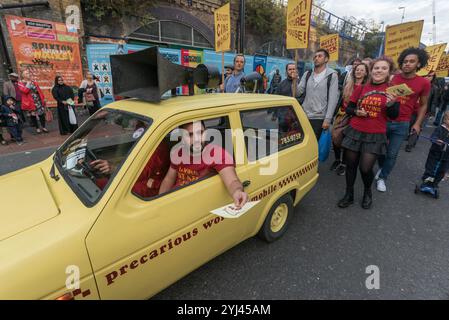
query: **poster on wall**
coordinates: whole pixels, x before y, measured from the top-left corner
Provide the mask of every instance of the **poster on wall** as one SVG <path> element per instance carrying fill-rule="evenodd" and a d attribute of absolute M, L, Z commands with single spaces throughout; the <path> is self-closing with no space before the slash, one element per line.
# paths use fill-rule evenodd
<path fill-rule="evenodd" d="M 66 84 L 76 89 L 80 84 L 83 79 L 82 65 L 80 55 L 78 33 L 68 31 L 65 24 L 45 20 L 33 19 L 18 16 L 6 15 L 5 17 L 9 34 L 12 44 L 13 50 L 17 65 L 17 69 L 19 74 L 24 70 L 29 70 L 31 76 L 40 86 L 45 96 L 48 107 L 56 107 L 56 102 L 51 95 L 51 90 L 54 85 L 54 80 L 57 75 L 63 76 Z"/>
<path fill-rule="evenodd" d="M 267 71 L 267 66 L 268 56 L 264 55 L 256 55 L 254 56 L 253 65 L 253 71 L 258 72 L 263 78 L 263 87 L 265 91 L 267 88 L 267 83 L 268 79 L 266 69 Z"/>
<path fill-rule="evenodd" d="M 192 50 L 186 49 L 181 49 L 181 65 L 189 67 L 196 67 L 200 64 L 204 63 L 204 60 L 203 51 Z M 188 86 L 184 85 L 186 86 L 182 86 L 182 94 L 184 95 L 188 95 L 189 93 Z M 195 86 L 195 94 L 203 93 L 204 91 Z"/>

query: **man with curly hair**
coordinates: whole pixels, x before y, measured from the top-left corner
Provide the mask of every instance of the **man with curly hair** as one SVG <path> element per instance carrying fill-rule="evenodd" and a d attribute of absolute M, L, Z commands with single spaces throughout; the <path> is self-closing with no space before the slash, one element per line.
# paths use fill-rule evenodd
<path fill-rule="evenodd" d="M 428 99 L 430 92 L 431 86 L 429 81 L 423 77 L 418 76 L 416 73 L 427 65 L 429 57 L 425 50 L 417 48 L 408 48 L 401 53 L 398 59 L 398 62 L 401 72 L 393 77 L 391 81 L 391 86 L 405 84 L 414 92 L 407 96 L 399 98 L 400 104 L 400 115 L 394 121 L 390 119 L 387 125 L 387 137 L 389 142 L 386 156 L 379 157 L 379 165 L 380 169 L 377 175 L 377 190 L 381 192 L 386 192 L 387 188 L 385 182 L 393 169 L 403 141 L 406 139 L 410 132 L 420 133 L 423 121 L 426 115 Z M 414 125 L 410 129 L 410 121 L 416 105 L 419 105 L 417 119 Z"/>

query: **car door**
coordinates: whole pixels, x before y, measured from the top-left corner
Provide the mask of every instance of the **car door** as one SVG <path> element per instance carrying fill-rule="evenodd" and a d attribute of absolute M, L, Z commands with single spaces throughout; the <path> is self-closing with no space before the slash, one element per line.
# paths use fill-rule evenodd
<path fill-rule="evenodd" d="M 148 199 L 144 199 L 132 193 L 132 188 L 143 167 L 164 137 L 176 127 L 189 121 L 220 117 L 229 117 L 228 113 L 217 113 L 216 109 L 209 112 L 188 112 L 173 117 L 166 121 L 153 132 L 132 165 L 123 179 L 121 191 L 117 190 L 93 227 L 87 238 L 87 244 L 101 299 L 139 299 L 148 297 L 153 295 L 222 252 L 241 241 L 244 236 L 244 227 L 236 219 L 224 219 L 209 212 L 232 202 L 218 174 L 193 183 L 175 191 Z"/>
<path fill-rule="evenodd" d="M 243 105 L 239 107 L 238 118 L 245 137 L 245 151 L 247 155 L 246 165 L 242 166 L 241 174 L 249 177 L 248 182 L 250 183 L 246 190 L 249 194 L 252 201 L 260 201 L 255 210 L 251 211 L 241 219 L 248 229 L 244 232 L 253 233 L 257 231 L 253 220 L 259 221 L 257 227 L 261 225 L 264 213 L 268 212 L 274 202 L 284 194 L 290 193 L 294 202 L 297 200 L 296 195 L 297 187 L 308 184 L 308 179 L 304 173 L 312 166 L 306 166 L 314 160 L 311 151 L 308 147 L 309 136 L 305 135 L 305 131 L 302 125 L 306 120 L 304 113 L 290 103 L 280 102 L 266 102 L 262 103 Z M 297 171 L 303 168 L 303 171 Z"/>

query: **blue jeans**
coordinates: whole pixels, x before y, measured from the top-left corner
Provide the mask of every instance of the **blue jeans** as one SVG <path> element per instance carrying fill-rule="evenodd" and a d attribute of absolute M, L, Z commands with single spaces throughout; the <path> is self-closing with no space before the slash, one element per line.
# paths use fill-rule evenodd
<path fill-rule="evenodd" d="M 382 170 L 379 176 L 380 179 L 386 180 L 395 166 L 396 160 L 403 142 L 407 137 L 409 133 L 409 129 L 410 125 L 409 122 L 387 122 L 387 137 L 388 141 L 387 154 L 379 157 L 379 166 Z"/>
<path fill-rule="evenodd" d="M 21 124 L 16 124 L 18 125 L 8 127 L 8 132 L 10 133 L 11 137 L 15 139 L 17 142 L 21 142 L 23 141 L 22 134 L 22 128 Z"/>

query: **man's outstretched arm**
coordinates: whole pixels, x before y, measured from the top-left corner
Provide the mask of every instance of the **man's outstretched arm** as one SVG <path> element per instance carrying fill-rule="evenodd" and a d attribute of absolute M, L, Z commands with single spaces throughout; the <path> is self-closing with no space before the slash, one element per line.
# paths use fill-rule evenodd
<path fill-rule="evenodd" d="M 234 167 L 226 167 L 219 172 L 221 178 L 233 200 L 236 207 L 238 209 L 242 208 L 248 201 L 248 194 L 244 190 L 243 186 L 239 179 L 237 175 Z"/>

